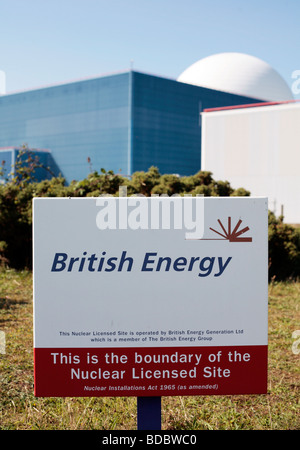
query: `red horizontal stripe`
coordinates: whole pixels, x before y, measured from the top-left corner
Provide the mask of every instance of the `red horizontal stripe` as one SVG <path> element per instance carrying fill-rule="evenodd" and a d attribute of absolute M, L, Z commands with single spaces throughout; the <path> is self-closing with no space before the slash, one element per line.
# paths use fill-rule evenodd
<path fill-rule="evenodd" d="M 38 348 L 34 349 L 34 359 L 35 395 L 39 397 L 67 397 L 136 396 L 216 395 L 235 394 L 262 394 L 267 392 L 267 346 L 257 346 L 192 347 L 144 348 Z"/>
<path fill-rule="evenodd" d="M 299 102 L 299 100 L 287 100 L 289 101 L 273 102 L 266 102 L 247 104 L 230 106 L 224 107 L 209 108 L 202 110 L 205 112 L 210 112 L 227 110 L 231 110 L 247 108 L 255 107 L 268 106 L 284 104 L 293 103 Z"/>

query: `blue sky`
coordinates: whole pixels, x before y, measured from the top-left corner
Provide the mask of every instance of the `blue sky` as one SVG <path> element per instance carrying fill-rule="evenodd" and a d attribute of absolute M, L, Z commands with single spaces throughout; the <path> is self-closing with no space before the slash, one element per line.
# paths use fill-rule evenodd
<path fill-rule="evenodd" d="M 126 70 L 132 65 L 135 70 L 176 79 L 190 65 L 200 59 L 215 53 L 232 51 L 251 54 L 264 60 L 280 73 L 292 89 L 294 81 L 291 74 L 296 70 L 300 70 L 300 0 L 294 0 L 162 0 L 0 0 L 0 69 L 6 73 L 6 93 L 49 85 Z"/>

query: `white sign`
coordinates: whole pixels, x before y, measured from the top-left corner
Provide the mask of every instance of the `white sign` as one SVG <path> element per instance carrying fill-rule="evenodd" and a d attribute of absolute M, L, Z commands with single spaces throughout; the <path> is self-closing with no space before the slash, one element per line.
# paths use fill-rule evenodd
<path fill-rule="evenodd" d="M 267 200 L 263 198 L 237 198 L 133 197 L 127 198 L 34 198 L 34 331 L 36 395 L 136 395 L 188 395 L 265 392 L 266 388 L 267 358 L 267 303 L 268 275 Z"/>

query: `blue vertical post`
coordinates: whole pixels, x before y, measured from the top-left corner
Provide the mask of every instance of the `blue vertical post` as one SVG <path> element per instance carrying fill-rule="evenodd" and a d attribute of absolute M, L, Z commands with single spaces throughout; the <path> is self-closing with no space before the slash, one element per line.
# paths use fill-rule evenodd
<path fill-rule="evenodd" d="M 137 397 L 137 426 L 138 430 L 161 430 L 161 397 Z"/>

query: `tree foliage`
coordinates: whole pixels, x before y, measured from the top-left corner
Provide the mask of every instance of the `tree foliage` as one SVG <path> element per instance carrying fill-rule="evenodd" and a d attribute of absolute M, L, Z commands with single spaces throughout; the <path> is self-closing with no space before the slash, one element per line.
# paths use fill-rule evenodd
<path fill-rule="evenodd" d="M 0 265 L 5 264 L 18 269 L 31 268 L 32 260 L 32 198 L 37 197 L 95 197 L 105 194 L 116 196 L 120 195 L 120 188 L 126 188 L 126 196 L 141 194 L 146 196 L 157 195 L 194 195 L 202 194 L 206 196 L 249 196 L 250 192 L 241 187 L 237 189 L 232 188 L 228 181 L 215 181 L 210 171 L 200 171 L 194 175 L 181 177 L 173 174 L 160 174 L 156 167 L 151 167 L 147 172 L 141 171 L 133 173 L 131 177 L 125 177 L 103 169 L 91 172 L 84 180 L 74 181 L 67 185 L 64 178 L 56 177 L 38 182 L 34 178 L 35 170 L 39 163 L 30 156 L 27 169 L 22 166 L 25 164 L 16 164 L 13 178 L 7 179 L 5 184 L 0 185 Z M 269 216 L 269 275 L 270 279 L 282 280 L 291 277 L 295 278 L 300 276 L 300 230 L 284 223 L 282 218 L 276 218 L 270 211 Z"/>
<path fill-rule="evenodd" d="M 288 278 L 296 278 L 300 277 L 300 228 L 296 228 L 283 222 L 283 217 L 276 218 L 274 214 L 269 211 L 269 224 L 268 228 L 269 250 L 269 280 L 284 280 Z"/>

